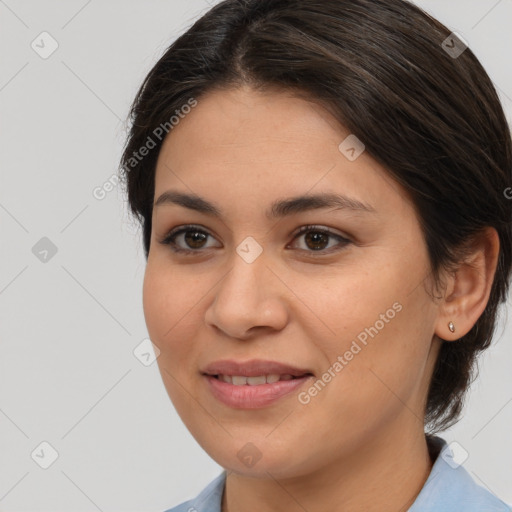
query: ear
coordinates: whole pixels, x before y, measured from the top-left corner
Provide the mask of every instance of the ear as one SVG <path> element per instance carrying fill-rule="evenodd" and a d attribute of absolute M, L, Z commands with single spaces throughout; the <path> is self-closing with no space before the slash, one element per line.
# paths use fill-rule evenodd
<path fill-rule="evenodd" d="M 468 255 L 455 271 L 448 279 L 444 298 L 440 304 L 438 318 L 436 323 L 435 334 L 444 341 L 455 341 L 469 332 L 483 312 L 488 302 L 497 266 L 500 244 L 498 235 L 495 229 L 487 226 L 471 243 Z M 448 329 L 451 321 L 456 329 L 453 333 Z"/>

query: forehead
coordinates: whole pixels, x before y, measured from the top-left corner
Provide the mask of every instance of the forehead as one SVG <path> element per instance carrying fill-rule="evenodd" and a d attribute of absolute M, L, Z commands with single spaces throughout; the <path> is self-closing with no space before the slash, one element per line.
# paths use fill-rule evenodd
<path fill-rule="evenodd" d="M 351 135 L 324 107 L 308 98 L 298 96 L 292 91 L 256 91 L 247 87 L 237 89 L 214 90 L 197 99 L 197 105 L 176 124 L 164 140 L 157 163 L 155 183 L 155 200 L 169 188 L 211 197 L 218 197 L 228 193 L 246 196 L 258 194 L 266 207 L 273 195 L 302 195 L 310 191 L 335 192 L 366 199 L 366 203 L 390 201 L 386 194 L 404 195 L 397 184 L 381 166 L 364 151 L 354 160 L 348 159 L 339 146 Z"/>
<path fill-rule="evenodd" d="M 255 164 L 259 161 L 291 159 L 294 151 L 299 156 L 305 148 L 318 148 L 311 156 L 317 156 L 326 144 L 335 143 L 344 135 L 348 135 L 348 131 L 338 123 L 334 117 L 318 104 L 298 97 L 295 92 L 274 90 L 266 91 L 257 91 L 246 86 L 238 89 L 225 89 L 211 91 L 197 100 L 197 106 L 174 126 L 164 141 L 162 153 L 172 150 L 174 161 L 180 157 L 186 158 L 188 163 L 210 157 L 230 158 L 234 159 L 238 156 L 246 158 L 249 153 L 255 157 L 251 164 Z"/>

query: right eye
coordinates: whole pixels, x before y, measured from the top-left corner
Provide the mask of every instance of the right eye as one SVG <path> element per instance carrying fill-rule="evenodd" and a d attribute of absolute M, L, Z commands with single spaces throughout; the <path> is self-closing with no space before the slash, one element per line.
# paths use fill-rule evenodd
<path fill-rule="evenodd" d="M 199 251 L 209 247 L 205 247 L 204 243 L 211 235 L 196 225 L 184 225 L 186 226 L 181 226 L 170 231 L 159 243 L 169 246 L 174 252 L 191 254 L 192 253 L 198 253 Z M 185 244 L 188 245 L 189 248 L 178 245 L 179 239 L 182 239 Z"/>

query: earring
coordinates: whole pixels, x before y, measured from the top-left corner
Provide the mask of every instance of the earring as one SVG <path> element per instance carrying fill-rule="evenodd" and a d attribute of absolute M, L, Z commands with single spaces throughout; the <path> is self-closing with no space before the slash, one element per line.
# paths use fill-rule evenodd
<path fill-rule="evenodd" d="M 455 332 L 455 327 L 453 323 L 453 322 L 450 321 L 448 324 L 448 327 L 451 333 Z"/>

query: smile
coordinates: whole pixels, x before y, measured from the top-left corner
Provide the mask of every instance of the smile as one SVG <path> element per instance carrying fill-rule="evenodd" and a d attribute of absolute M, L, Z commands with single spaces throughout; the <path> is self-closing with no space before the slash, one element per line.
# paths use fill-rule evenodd
<path fill-rule="evenodd" d="M 249 377 L 243 376 L 215 375 L 203 375 L 207 382 L 210 393 L 219 401 L 225 405 L 237 409 L 255 409 L 267 407 L 281 399 L 300 389 L 308 381 L 313 378 L 312 374 L 294 377 L 288 374 L 281 375 L 272 374 L 266 375 Z M 269 376 L 271 381 L 266 381 Z"/>
<path fill-rule="evenodd" d="M 253 386 L 265 384 L 267 383 L 270 384 L 280 381 L 290 380 L 298 378 L 293 376 L 290 374 L 285 374 L 281 375 L 277 374 L 272 374 L 248 377 L 246 376 L 240 376 L 220 374 L 221 375 L 215 375 L 213 376 L 224 382 L 229 383 L 240 386 L 241 385 L 248 385 Z"/>

